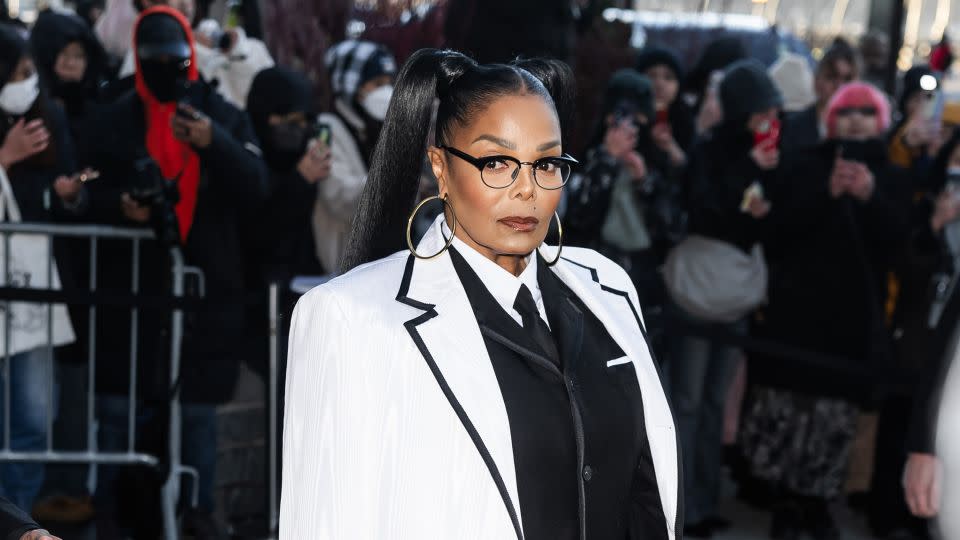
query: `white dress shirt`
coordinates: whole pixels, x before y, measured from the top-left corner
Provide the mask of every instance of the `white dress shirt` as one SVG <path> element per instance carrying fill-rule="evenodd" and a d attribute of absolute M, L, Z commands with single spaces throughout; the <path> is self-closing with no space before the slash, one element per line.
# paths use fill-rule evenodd
<path fill-rule="evenodd" d="M 537 306 L 540 316 L 549 326 L 537 277 L 537 258 L 534 252 L 525 256 L 526 266 L 519 276 L 515 276 L 468 245 L 457 237 L 454 237 L 452 245 L 478 276 L 491 294 L 501 306 L 518 324 L 523 325 L 521 315 L 513 308 L 521 285 L 526 285 L 530 291 Z M 444 233 L 449 238 L 449 229 L 444 225 Z"/>

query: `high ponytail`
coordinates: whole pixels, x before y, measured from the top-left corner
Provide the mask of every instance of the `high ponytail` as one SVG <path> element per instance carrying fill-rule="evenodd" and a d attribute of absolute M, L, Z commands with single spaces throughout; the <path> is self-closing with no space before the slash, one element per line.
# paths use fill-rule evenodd
<path fill-rule="evenodd" d="M 434 100 L 439 98 L 435 134 L 436 144 L 448 143 L 454 125 L 466 125 L 495 98 L 512 93 L 540 95 L 556 107 L 565 140 L 572 107 L 572 71 L 563 63 L 546 60 L 523 60 L 510 65 L 480 65 L 461 53 L 450 50 L 423 49 L 414 53 L 402 67 L 395 82 L 393 96 L 371 160 L 371 167 L 361 196 L 346 250 L 340 262 L 340 273 L 346 272 L 359 265 L 385 257 L 403 248 L 407 219 L 417 196 L 427 148 Z"/>
<path fill-rule="evenodd" d="M 397 250 L 404 233 L 409 210 L 415 202 L 428 141 L 433 104 L 438 92 L 438 84 L 445 88 L 451 78 L 456 76 L 456 59 L 473 62 L 462 54 L 446 50 L 422 49 L 415 52 L 402 67 L 395 82 L 393 96 L 371 160 L 371 167 L 361 196 L 346 250 L 340 263 L 341 273 L 361 264 L 389 255 Z"/>

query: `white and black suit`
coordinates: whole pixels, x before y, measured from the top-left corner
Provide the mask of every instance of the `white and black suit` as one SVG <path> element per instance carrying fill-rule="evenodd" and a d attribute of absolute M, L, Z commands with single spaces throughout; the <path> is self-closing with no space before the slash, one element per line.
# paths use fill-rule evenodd
<path fill-rule="evenodd" d="M 648 348 L 634 288 L 621 268 L 593 251 L 567 247 L 560 262 L 550 268 L 534 252 L 521 276 L 515 277 L 456 239 L 449 250 L 435 259 L 420 260 L 405 252 L 366 264 L 308 293 L 297 306 L 291 328 L 284 435 L 283 483 L 280 538 L 363 539 L 605 539 L 642 538 L 674 540 L 682 520 L 677 441 L 672 416 Z M 436 253 L 444 245 L 442 216 L 417 247 L 419 253 Z M 557 248 L 542 247 L 544 257 L 553 258 Z"/>

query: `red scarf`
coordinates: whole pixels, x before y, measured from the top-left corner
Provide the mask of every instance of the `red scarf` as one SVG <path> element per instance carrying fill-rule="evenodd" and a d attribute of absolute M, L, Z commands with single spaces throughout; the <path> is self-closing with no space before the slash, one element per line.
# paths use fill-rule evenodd
<path fill-rule="evenodd" d="M 135 80 L 136 90 L 144 106 L 146 126 L 146 146 L 149 154 L 155 161 L 164 177 L 170 181 L 177 181 L 179 200 L 175 207 L 175 213 L 178 219 L 181 241 L 185 244 L 193 222 L 197 199 L 200 175 L 200 159 L 190 145 L 175 138 L 171 124 L 177 108 L 177 103 L 161 103 L 152 95 L 143 78 L 139 57 L 136 57 L 136 71 Z M 182 26 L 191 48 L 191 61 L 188 70 L 188 81 L 198 81 L 195 48 L 190 24 L 180 12 L 167 6 L 157 6 L 144 11 L 137 20 L 135 29 L 138 29 L 143 18 L 152 14 L 163 13 L 176 19 Z M 134 41 L 134 51 L 138 42 L 135 30 Z"/>

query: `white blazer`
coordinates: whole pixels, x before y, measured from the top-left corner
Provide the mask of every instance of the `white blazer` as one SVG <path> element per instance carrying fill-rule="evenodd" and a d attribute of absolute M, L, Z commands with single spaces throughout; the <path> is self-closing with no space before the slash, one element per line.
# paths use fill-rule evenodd
<path fill-rule="evenodd" d="M 478 539 L 501 540 L 522 537 L 522 520 L 508 417 L 495 373 L 469 301 L 447 254 L 425 261 L 402 252 L 359 267 L 309 292 L 297 303 L 291 327 L 286 385 L 280 530 L 280 539 Z M 566 247 L 553 271 L 593 312 L 632 361 L 641 389 L 647 433 L 670 540 L 674 540 L 682 519 L 678 446 L 673 419 L 646 341 L 635 289 L 623 269 L 592 250 Z M 440 231 L 441 215 L 418 246 L 418 253 L 435 253 L 444 245 Z M 544 257 L 551 261 L 557 248 L 542 246 Z"/>

